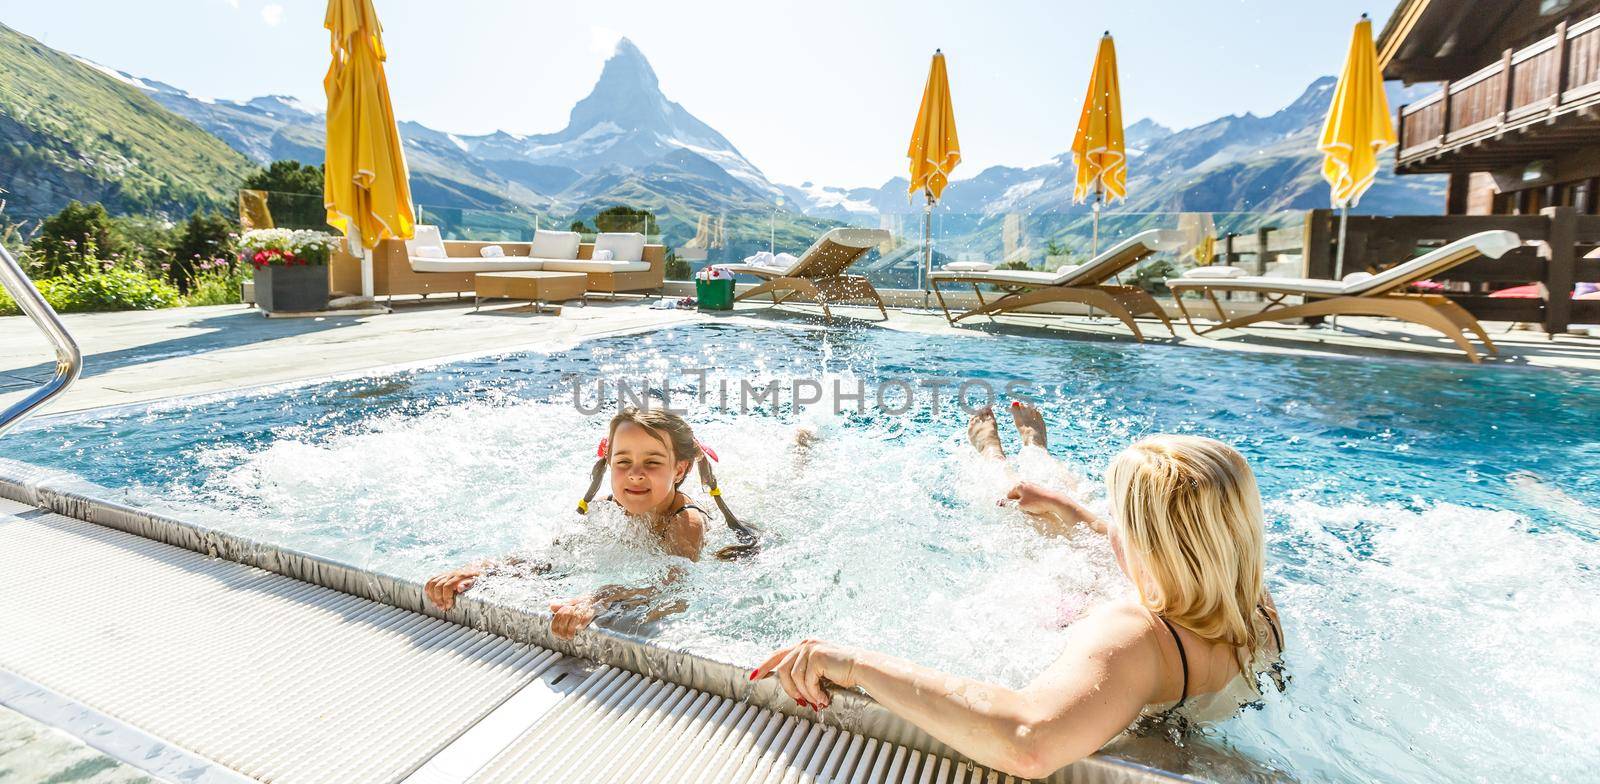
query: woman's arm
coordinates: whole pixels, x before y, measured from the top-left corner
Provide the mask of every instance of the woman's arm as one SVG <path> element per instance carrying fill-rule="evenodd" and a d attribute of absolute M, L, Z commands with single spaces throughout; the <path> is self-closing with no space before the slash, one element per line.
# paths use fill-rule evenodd
<path fill-rule="evenodd" d="M 975 761 L 1026 778 L 1039 778 L 1092 753 L 1129 726 L 1145 705 L 1155 701 L 1161 684 L 1159 647 L 1151 641 L 1148 614 L 1138 608 L 1106 608 L 1073 626 L 1063 653 L 1049 669 L 1021 691 L 948 674 L 881 653 L 846 648 L 811 640 L 777 652 L 752 673 L 753 679 L 775 674 L 786 692 L 803 705 L 826 709 L 830 700 L 822 681 L 862 688 L 879 703 Z"/>
<path fill-rule="evenodd" d="M 1068 494 L 1028 482 L 1019 482 L 1008 493 L 1002 503 L 1012 501 L 1038 525 L 1042 533 L 1049 535 L 1066 535 L 1078 524 L 1083 524 L 1102 535 L 1109 534 L 1106 523 Z"/>

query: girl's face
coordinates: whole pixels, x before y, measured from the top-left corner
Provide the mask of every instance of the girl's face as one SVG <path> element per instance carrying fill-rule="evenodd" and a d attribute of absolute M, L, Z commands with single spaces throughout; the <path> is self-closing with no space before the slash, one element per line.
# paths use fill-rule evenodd
<path fill-rule="evenodd" d="M 675 497 L 677 483 L 688 470 L 690 460 L 676 461 L 670 447 L 648 429 L 626 420 L 618 425 L 609 443 L 612 496 L 630 515 L 641 516 L 668 511 L 667 507 Z"/>

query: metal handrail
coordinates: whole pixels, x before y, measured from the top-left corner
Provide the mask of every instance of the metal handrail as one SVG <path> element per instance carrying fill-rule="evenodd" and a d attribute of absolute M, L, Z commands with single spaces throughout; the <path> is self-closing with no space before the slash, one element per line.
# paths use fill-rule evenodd
<path fill-rule="evenodd" d="M 52 378 L 25 398 L 7 407 L 0 415 L 0 436 L 5 433 L 52 399 L 65 392 L 79 377 L 82 367 L 82 356 L 79 348 L 53 309 L 40 293 L 12 255 L 0 244 L 0 283 L 22 312 L 26 314 L 44 334 L 55 350 L 57 358 L 56 368 Z"/>

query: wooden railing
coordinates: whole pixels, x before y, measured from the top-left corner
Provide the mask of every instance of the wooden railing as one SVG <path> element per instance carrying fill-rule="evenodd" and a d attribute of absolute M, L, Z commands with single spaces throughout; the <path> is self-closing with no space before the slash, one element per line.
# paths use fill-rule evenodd
<path fill-rule="evenodd" d="M 1446 83 L 1438 93 L 1399 109 L 1399 163 L 1437 149 L 1462 143 L 1510 122 L 1516 122 L 1600 95 L 1600 14 L 1576 23 L 1561 22 L 1553 34 L 1519 50 L 1505 50 L 1500 60 L 1464 78 Z"/>
<path fill-rule="evenodd" d="M 1600 221 L 1600 216 L 1581 215 L 1572 207 L 1547 208 L 1535 215 L 1349 216 L 1342 273 L 1379 272 L 1431 248 L 1486 230 L 1508 230 L 1517 233 L 1526 244 L 1497 259 L 1479 258 L 1454 268 L 1434 279 L 1446 286 L 1445 294 L 1480 319 L 1541 324 L 1551 334 L 1565 332 L 1571 323 L 1600 323 L 1600 300 L 1573 298 L 1575 283 L 1600 281 Z M 1313 278 L 1334 279 L 1339 217 L 1332 210 L 1318 209 L 1307 211 L 1303 276 Z M 1541 297 L 1501 298 L 1488 296 L 1498 290 L 1530 283 L 1541 284 Z"/>

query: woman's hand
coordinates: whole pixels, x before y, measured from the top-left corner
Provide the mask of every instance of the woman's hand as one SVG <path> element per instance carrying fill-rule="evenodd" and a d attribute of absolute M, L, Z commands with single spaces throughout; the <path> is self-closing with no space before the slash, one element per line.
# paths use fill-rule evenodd
<path fill-rule="evenodd" d="M 1024 512 L 1032 515 L 1048 517 L 1058 517 L 1063 504 L 1060 495 L 1054 491 L 1030 482 L 1022 481 L 1013 486 L 999 503 L 1003 505 L 1012 504 Z"/>
<path fill-rule="evenodd" d="M 434 576 L 427 581 L 424 587 L 426 598 L 442 611 L 450 611 L 453 607 L 457 595 L 471 588 L 477 578 L 483 575 L 483 569 L 479 566 L 466 566 Z"/>
<path fill-rule="evenodd" d="M 551 630 L 556 637 L 563 640 L 570 640 L 578 633 L 592 623 L 599 611 L 603 608 L 603 604 L 594 597 L 586 596 L 576 598 L 553 601 L 549 603 L 549 608 L 553 614 Z"/>
<path fill-rule="evenodd" d="M 853 687 L 856 652 L 849 648 L 813 639 L 807 639 L 795 645 L 777 651 L 751 673 L 750 680 L 759 680 L 769 675 L 775 675 L 784 691 L 800 705 L 817 710 L 827 709 L 832 701 L 823 684 L 823 680 L 844 688 Z"/>
<path fill-rule="evenodd" d="M 1069 535 L 1073 527 L 1081 523 L 1098 533 L 1108 535 L 1109 527 L 1091 511 L 1067 494 L 1025 481 L 1019 482 L 1008 491 L 1005 498 L 996 503 L 1003 505 L 1014 505 L 1035 520 L 1036 527 L 1047 535 Z"/>

